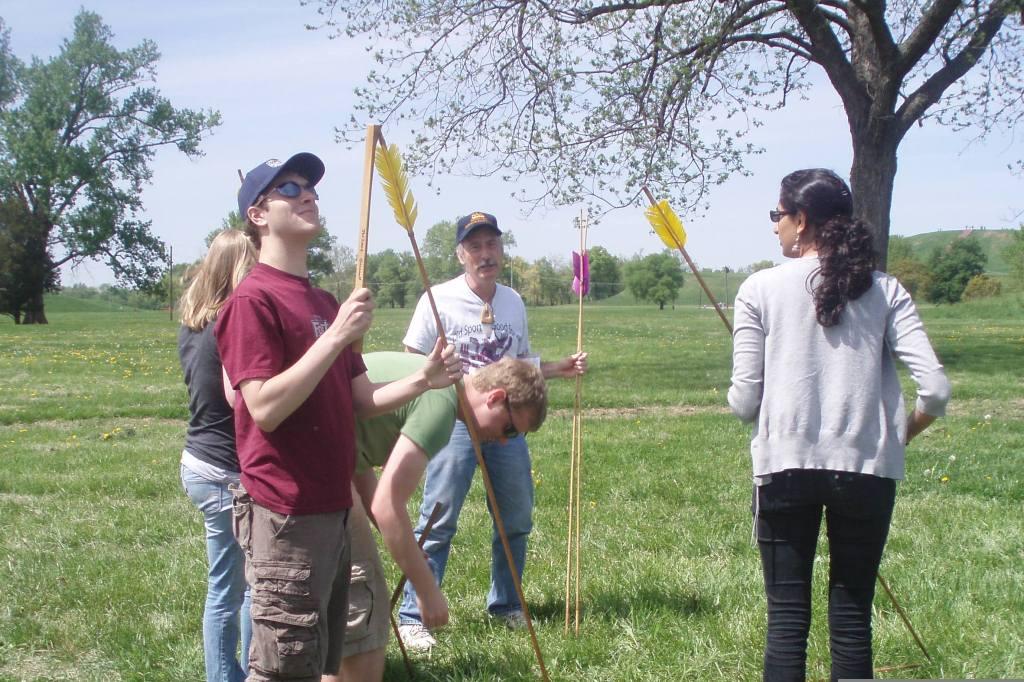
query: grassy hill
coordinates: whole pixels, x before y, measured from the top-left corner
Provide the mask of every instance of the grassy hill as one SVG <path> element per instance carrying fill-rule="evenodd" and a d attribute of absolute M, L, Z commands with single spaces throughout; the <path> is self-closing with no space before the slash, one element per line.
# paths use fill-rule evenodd
<path fill-rule="evenodd" d="M 1006 274 L 1010 271 L 1002 255 L 1002 250 L 1011 243 L 1013 230 L 1004 230 L 974 229 L 969 232 L 970 236 L 976 238 L 980 244 L 984 253 L 988 258 L 986 270 L 989 274 Z M 967 237 L 966 231 L 958 230 L 944 230 L 905 237 L 919 260 L 926 261 L 934 250 L 951 244 L 955 240 Z"/>
<path fill-rule="evenodd" d="M 110 301 L 99 298 L 82 298 L 70 295 L 48 294 L 44 298 L 45 310 L 47 314 L 54 312 L 59 313 L 99 313 L 122 312 L 139 312 L 138 308 L 126 306 L 116 301 Z"/>

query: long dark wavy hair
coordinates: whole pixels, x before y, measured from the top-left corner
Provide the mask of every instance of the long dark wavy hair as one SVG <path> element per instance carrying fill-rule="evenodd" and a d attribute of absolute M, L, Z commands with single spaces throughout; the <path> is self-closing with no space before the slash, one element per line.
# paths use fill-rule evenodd
<path fill-rule="evenodd" d="M 821 265 L 813 276 L 812 289 L 818 322 L 825 327 L 835 326 L 849 301 L 856 300 L 871 287 L 876 258 L 871 234 L 864 222 L 852 218 L 853 202 L 849 187 L 838 175 L 828 169 L 805 169 L 792 172 L 784 177 L 781 183 L 779 203 L 788 212 L 803 211 L 809 226 L 812 230 Z"/>

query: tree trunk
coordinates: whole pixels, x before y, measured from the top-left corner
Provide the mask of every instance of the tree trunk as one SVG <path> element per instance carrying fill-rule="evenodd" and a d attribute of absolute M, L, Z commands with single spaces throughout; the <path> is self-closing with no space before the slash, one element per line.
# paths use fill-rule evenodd
<path fill-rule="evenodd" d="M 35 293 L 25 307 L 25 312 L 23 320 L 23 324 L 49 324 L 45 315 L 43 293 L 41 291 Z"/>
<path fill-rule="evenodd" d="M 859 134 L 853 130 L 853 162 L 850 174 L 850 182 L 854 200 L 854 216 L 867 224 L 874 236 L 875 249 L 878 255 L 877 269 L 885 271 L 887 263 L 887 250 L 890 226 L 890 214 L 894 181 L 897 170 L 897 157 L 898 139 L 894 140 L 895 134 Z"/>

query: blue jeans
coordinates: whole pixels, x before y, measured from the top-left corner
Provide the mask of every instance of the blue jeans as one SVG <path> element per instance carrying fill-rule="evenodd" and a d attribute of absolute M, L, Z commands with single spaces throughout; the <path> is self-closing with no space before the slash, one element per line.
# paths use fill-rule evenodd
<path fill-rule="evenodd" d="M 249 644 L 251 639 L 250 594 L 244 575 L 244 555 L 232 532 L 232 495 L 228 490 L 228 484 L 211 481 L 198 475 L 183 465 L 181 469 L 181 480 L 191 501 L 204 515 L 209 572 L 203 623 L 204 653 L 207 682 L 242 682 L 246 678 Z M 241 657 L 236 653 L 241 639 Z"/>
<path fill-rule="evenodd" d="M 822 511 L 825 515 L 829 550 L 829 596 L 828 615 L 832 664 L 831 679 L 872 679 L 871 610 L 876 578 L 888 533 L 895 499 L 896 481 L 871 475 L 823 470 L 792 470 L 773 474 L 771 483 L 755 488 L 757 507 L 757 537 L 761 556 L 768 607 L 768 619 L 763 678 L 767 682 L 803 682 L 806 674 L 806 648 L 811 619 L 811 582 Z"/>
<path fill-rule="evenodd" d="M 457 421 L 449 442 L 428 464 L 419 521 L 415 531 L 417 538 L 421 535 L 435 503 L 440 501 L 445 507 L 424 545 L 424 551 L 438 584 L 442 585 L 453 537 L 456 532 L 458 519 L 477 465 L 472 443 L 463 421 Z M 503 444 L 496 442 L 484 442 L 482 450 L 519 577 L 523 574 L 528 536 L 532 529 L 533 485 L 529 452 L 524 437 L 519 436 Z M 522 608 L 515 590 L 513 578 L 492 516 L 491 585 L 487 600 L 487 611 L 493 615 L 502 615 Z M 401 623 L 421 622 L 414 588 L 408 582 L 399 614 Z"/>

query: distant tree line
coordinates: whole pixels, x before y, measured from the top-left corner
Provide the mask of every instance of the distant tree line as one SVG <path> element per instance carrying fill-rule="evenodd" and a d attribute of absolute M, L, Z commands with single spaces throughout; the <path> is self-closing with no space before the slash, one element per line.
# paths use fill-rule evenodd
<path fill-rule="evenodd" d="M 890 238 L 888 272 L 897 277 L 913 297 L 934 303 L 951 303 L 999 295 L 1002 289 L 1002 282 L 984 273 L 988 259 L 978 239 L 970 235 L 954 240 L 951 244 L 933 249 L 931 253 L 922 258 L 916 254 L 908 238 L 895 236 Z M 1017 287 L 1024 287 L 1024 226 L 1013 233 L 1013 242 L 1001 252 L 1010 267 L 1010 277 Z"/>
<path fill-rule="evenodd" d="M 985 274 L 987 259 L 976 237 L 961 238 L 923 258 L 916 255 L 907 237 L 893 236 L 889 245 L 889 272 L 898 278 L 916 299 L 937 303 L 950 303 L 1000 294 L 1001 282 Z M 590 290 L 587 301 L 600 301 L 627 290 L 637 302 L 657 305 L 662 309 L 677 302 L 685 280 L 684 268 L 677 254 L 670 251 L 627 257 L 611 255 L 603 246 L 590 247 Z M 531 262 L 510 252 L 517 246 L 514 234 L 507 232 L 502 236 L 506 249 L 504 269 L 500 282 L 515 288 L 530 306 L 566 305 L 576 300 L 570 286 L 573 276 L 569 259 L 551 255 Z M 424 289 L 412 252 L 389 249 L 367 255 L 366 282 L 381 307 L 404 308 L 413 307 Z M 354 283 L 356 254 L 352 248 L 341 244 L 326 230 L 326 219 L 321 217 L 323 230 L 310 246 L 310 275 L 313 282 L 343 300 L 351 292 Z M 170 277 L 144 291 L 105 284 L 95 288 L 80 284 L 62 290 L 65 295 L 143 309 L 159 309 L 168 306 L 169 282 L 173 282 L 175 295 L 183 289 L 195 263 L 175 263 Z M 455 222 L 445 221 L 428 228 L 419 246 L 430 281 L 436 285 L 463 272 L 454 250 Z M 1010 268 L 1011 280 L 1024 289 L 1024 227 L 1014 232 L 1012 244 L 1002 252 Z M 737 270 L 722 269 L 745 276 L 776 265 L 772 260 L 760 260 Z M 238 214 L 228 214 L 220 228 L 238 227 Z M 206 238 L 207 246 L 219 230 L 213 230 Z"/>

